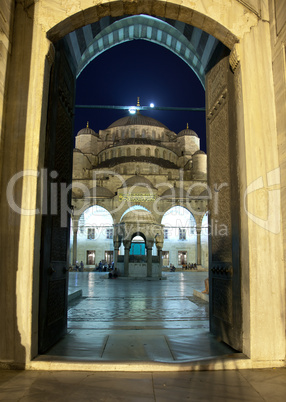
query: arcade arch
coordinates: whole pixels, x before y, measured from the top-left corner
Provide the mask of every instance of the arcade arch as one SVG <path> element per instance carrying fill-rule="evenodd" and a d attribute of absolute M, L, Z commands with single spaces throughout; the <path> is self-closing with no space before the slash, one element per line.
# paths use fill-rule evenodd
<path fill-rule="evenodd" d="M 187 22 L 210 33 L 231 49 L 231 64 L 235 72 L 235 87 L 231 89 L 237 98 L 236 106 L 230 106 L 239 118 L 236 131 L 237 153 L 235 160 L 239 168 L 231 166 L 231 178 L 235 178 L 237 172 L 240 181 L 235 200 L 243 200 L 244 190 L 259 178 L 269 178 L 270 182 L 279 185 L 279 177 L 274 173 L 279 165 L 276 122 L 268 9 L 268 2 L 212 1 L 193 1 L 191 6 L 180 6 L 172 2 L 102 1 L 98 6 L 92 1 L 80 2 L 61 2 L 53 9 L 50 1 L 44 0 L 31 5 L 28 12 L 21 3 L 16 3 L 13 42 L 9 65 L 11 71 L 18 71 L 18 80 L 9 79 L 5 91 L 8 95 L 3 122 L 5 140 L 0 144 L 4 148 L 2 162 L 2 186 L 6 189 L 10 176 L 26 169 L 38 170 L 44 163 L 44 141 L 46 133 L 49 72 L 54 56 L 54 48 L 50 42 L 55 42 L 74 30 L 106 16 L 144 13 L 169 18 L 175 17 L 177 21 Z M 285 299 L 282 233 L 270 231 L 250 220 L 240 204 L 235 210 L 238 218 L 231 227 L 238 232 L 236 246 L 240 251 L 241 282 L 236 282 L 236 292 L 240 293 L 240 283 L 243 283 L 243 337 L 240 349 L 253 361 L 270 362 L 285 360 Z M 0 330 L 7 342 L 1 345 L 1 360 L 31 364 L 31 359 L 38 354 L 38 309 L 32 307 L 39 305 L 37 284 L 39 273 L 41 227 L 45 228 L 38 216 L 32 215 L 19 218 L 4 201 L 4 190 L 2 196 L 1 220 L 3 227 L 11 228 L 9 235 L 12 244 L 17 244 L 17 250 L 2 248 L 2 266 L 14 266 L 16 270 L 5 270 L 1 283 L 2 289 L 14 289 L 13 300 L 1 314 L 1 321 L 9 324 Z M 25 177 L 19 192 L 26 210 L 34 210 L 40 193 L 39 186 Z M 207 102 L 208 118 L 217 117 L 216 109 L 225 104 L 225 93 L 220 93 L 218 84 L 215 89 L 208 88 Z M 247 209 L 253 214 L 261 201 L 260 195 L 253 194 L 247 197 Z M 236 344 L 229 336 L 228 330 L 235 324 L 230 309 L 225 317 L 227 324 L 224 328 L 229 343 Z M 272 272 L 261 271 L 261 262 L 272 260 Z M 219 314 L 219 300 L 214 298 L 215 314 Z M 230 267 L 222 264 L 225 274 L 232 275 Z M 216 255 L 220 263 L 224 251 L 223 246 Z M 17 161 L 13 155 L 16 140 L 18 146 Z M 43 300 L 49 292 L 42 287 L 41 293 Z M 221 324 L 215 323 L 212 328 L 215 333 Z M 274 214 L 274 219 L 280 219 L 278 208 Z M 215 118 L 213 124 L 209 134 L 215 132 Z M 216 170 L 212 183 L 216 178 L 222 178 Z M 16 102 L 20 89 L 22 102 Z M 267 99 L 267 109 L 260 99 Z M 67 94 L 61 93 L 63 101 Z M 64 332 L 59 330 L 57 334 L 61 336 Z M 53 69 L 53 74 L 62 74 Z M 230 166 L 229 161 L 221 166 Z M 228 115 L 225 109 L 221 115 Z M 234 217 L 234 210 L 228 215 Z M 66 102 L 67 110 L 71 106 Z M 56 122 L 56 113 L 52 121 Z M 236 144 L 232 137 L 231 144 Z"/>
<path fill-rule="evenodd" d="M 71 230 L 73 234 L 70 245 L 73 265 L 75 265 L 76 261 L 82 261 L 84 265 L 94 269 L 100 261 L 106 261 L 110 264 L 113 260 L 113 219 L 111 214 L 104 208 L 95 204 L 86 209 L 75 223 L 71 225 Z"/>
<path fill-rule="evenodd" d="M 199 253 L 201 249 L 200 244 L 198 246 L 197 229 L 196 220 L 192 213 L 186 208 L 181 206 L 175 206 L 166 211 L 162 218 L 161 223 L 164 227 L 164 239 L 163 254 L 170 264 L 176 267 L 181 267 L 189 264 L 201 264 Z"/>

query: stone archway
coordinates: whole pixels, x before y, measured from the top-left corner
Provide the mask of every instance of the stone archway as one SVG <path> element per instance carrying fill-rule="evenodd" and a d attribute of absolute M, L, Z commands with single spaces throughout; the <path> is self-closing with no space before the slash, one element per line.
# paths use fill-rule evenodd
<path fill-rule="evenodd" d="M 238 153 L 236 162 L 240 179 L 239 198 L 241 202 L 239 209 L 241 241 L 240 265 L 243 288 L 242 306 L 243 314 L 243 352 L 254 361 L 277 362 L 285 359 L 285 344 L 284 275 L 282 243 L 282 235 L 275 224 L 280 222 L 279 207 L 271 217 L 267 216 L 268 190 L 261 185 L 260 192 L 254 192 L 256 180 L 277 186 L 278 193 L 280 181 L 276 126 L 275 103 L 273 87 L 272 61 L 267 4 L 260 9 L 251 3 L 236 1 L 194 1 L 190 8 L 168 2 L 154 2 L 105 1 L 96 7 L 93 2 L 59 2 L 58 8 L 52 9 L 49 1 L 30 2 L 30 7 L 24 7 L 22 3 L 16 3 L 12 52 L 9 65 L 12 73 L 17 72 L 17 80 L 11 73 L 7 79 L 3 135 L 1 146 L 2 164 L 1 186 L 5 189 L 12 176 L 22 170 L 37 170 L 44 166 L 44 151 L 46 128 L 50 63 L 53 62 L 54 50 L 49 41 L 56 41 L 71 31 L 108 15 L 138 14 L 143 13 L 171 18 L 197 26 L 212 34 L 232 50 L 231 61 L 232 66 L 240 64 L 240 78 L 236 84 L 239 89 L 236 105 Z M 12 290 L 11 302 L 6 310 L 1 312 L 1 320 L 10 324 L 0 331 L 4 341 L 0 351 L 1 359 L 15 362 L 30 364 L 32 358 L 37 355 L 38 279 L 39 272 L 41 220 L 39 214 L 19 216 L 6 202 L 4 190 L 1 195 L 1 221 L 3 226 L 12 228 L 2 244 L 15 244 L 11 255 L 11 248 L 5 247 L 1 251 L 3 266 L 13 266 L 13 270 L 4 270 L 1 284 L 4 296 L 6 287 Z M 40 183 L 26 175 L 18 189 L 18 203 L 28 211 L 35 210 L 40 196 Z M 252 219 L 262 211 L 265 222 L 274 222 L 274 226 L 261 225 L 261 221 Z M 271 261 L 271 270 L 261 270 L 266 261 Z M 280 192 L 277 199 L 280 207 Z M 261 100 L 266 99 L 267 107 Z"/>

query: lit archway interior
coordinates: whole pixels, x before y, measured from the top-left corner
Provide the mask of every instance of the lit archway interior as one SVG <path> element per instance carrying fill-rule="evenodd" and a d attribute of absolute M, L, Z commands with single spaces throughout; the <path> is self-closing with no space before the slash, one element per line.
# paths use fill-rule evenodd
<path fill-rule="evenodd" d="M 161 222 L 164 227 L 164 237 L 163 260 L 163 264 L 166 265 L 172 264 L 176 267 L 181 267 L 189 263 L 196 263 L 197 259 L 197 246 L 196 225 L 196 221 L 192 213 L 185 208 L 180 206 L 176 206 L 169 209 L 164 215 Z"/>
<path fill-rule="evenodd" d="M 79 262 L 83 260 L 84 266 L 95 267 L 101 260 L 109 264 L 113 261 L 113 219 L 110 213 L 104 208 L 98 205 L 94 205 L 85 210 L 80 217 L 78 224 L 77 249 L 78 251 L 77 257 Z M 71 248 L 73 245 L 71 242 Z"/>

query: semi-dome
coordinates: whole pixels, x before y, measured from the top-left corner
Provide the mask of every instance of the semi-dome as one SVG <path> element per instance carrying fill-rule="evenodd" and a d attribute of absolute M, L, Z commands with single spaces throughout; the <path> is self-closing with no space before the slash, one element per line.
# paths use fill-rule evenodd
<path fill-rule="evenodd" d="M 108 129 L 116 127 L 130 126 L 133 125 L 143 125 L 157 127 L 164 128 L 168 130 L 169 130 L 164 124 L 155 119 L 148 116 L 145 116 L 139 113 L 137 113 L 133 115 L 129 115 L 119 119 L 112 123 L 108 128 Z"/>
<path fill-rule="evenodd" d="M 182 198 L 180 197 L 186 198 L 187 194 L 186 190 L 182 188 L 178 187 L 174 187 L 167 189 L 161 196 L 161 197 L 170 199 L 173 198 Z"/>
<path fill-rule="evenodd" d="M 127 187 L 138 186 L 151 188 L 153 189 L 154 187 L 150 180 L 149 180 L 145 177 L 138 175 L 136 175 L 131 177 L 126 180 L 122 187 Z"/>
<path fill-rule="evenodd" d="M 77 136 L 82 135 L 93 135 L 98 136 L 98 134 L 93 130 L 89 127 L 89 123 L 88 121 L 86 127 L 80 130 L 77 134 Z"/>
<path fill-rule="evenodd" d="M 94 187 L 90 190 L 91 197 L 106 198 L 112 198 L 114 195 L 110 190 L 104 187 L 98 186 Z"/>
<path fill-rule="evenodd" d="M 183 130 L 178 133 L 177 137 L 186 136 L 191 136 L 198 137 L 197 133 L 194 131 L 190 129 L 189 128 L 188 123 L 186 129 Z"/>

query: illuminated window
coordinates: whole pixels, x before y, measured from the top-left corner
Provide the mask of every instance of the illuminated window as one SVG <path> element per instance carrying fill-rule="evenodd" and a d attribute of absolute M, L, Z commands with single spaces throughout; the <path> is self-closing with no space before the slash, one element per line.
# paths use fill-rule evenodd
<path fill-rule="evenodd" d="M 106 238 L 108 239 L 112 239 L 113 237 L 113 229 L 107 229 L 106 232 Z"/>
<path fill-rule="evenodd" d="M 163 260 L 162 262 L 163 266 L 168 266 L 169 264 L 169 251 L 162 251 L 162 260 Z"/>
<path fill-rule="evenodd" d="M 178 265 L 183 265 L 187 264 L 187 251 L 178 251 Z"/>
<path fill-rule="evenodd" d="M 89 265 L 94 265 L 95 263 L 95 250 L 87 250 L 86 255 L 87 259 L 86 257 L 86 264 Z"/>
<path fill-rule="evenodd" d="M 92 240 L 96 239 L 95 238 L 95 229 L 91 228 L 88 228 L 87 237 L 87 239 Z"/>
<path fill-rule="evenodd" d="M 105 251 L 105 259 L 108 264 L 111 264 L 113 261 L 113 251 Z"/>
<path fill-rule="evenodd" d="M 186 229 L 183 229 L 179 228 L 179 240 L 186 240 Z"/>

